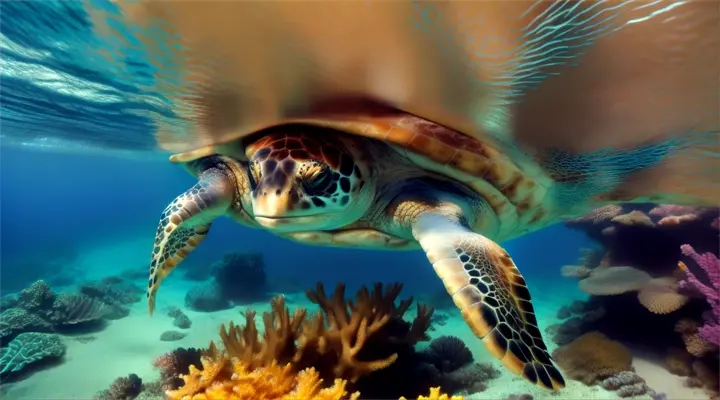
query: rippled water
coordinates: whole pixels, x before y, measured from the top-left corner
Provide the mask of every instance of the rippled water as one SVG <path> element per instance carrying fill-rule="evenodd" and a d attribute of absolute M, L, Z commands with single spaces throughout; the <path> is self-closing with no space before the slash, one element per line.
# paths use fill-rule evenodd
<path fill-rule="evenodd" d="M 4 144 L 75 150 L 99 147 L 109 151 L 187 150 L 211 142 L 230 139 L 290 117 L 313 112 L 322 101 L 347 96 L 368 97 L 445 124 L 471 135 L 488 134 L 536 148 L 543 146 L 595 149 L 611 145 L 632 146 L 647 140 L 695 131 L 705 133 L 718 130 L 717 108 L 711 106 L 718 97 L 716 71 L 720 66 L 711 54 L 718 44 L 720 15 L 710 2 L 666 1 L 561 2 L 519 1 L 500 5 L 490 2 L 446 4 L 426 2 L 355 2 L 348 7 L 315 3 L 290 5 L 219 2 L 210 7 L 191 2 L 161 3 L 147 7 L 134 1 L 95 0 L 83 2 L 1 1 L 2 136 Z"/>

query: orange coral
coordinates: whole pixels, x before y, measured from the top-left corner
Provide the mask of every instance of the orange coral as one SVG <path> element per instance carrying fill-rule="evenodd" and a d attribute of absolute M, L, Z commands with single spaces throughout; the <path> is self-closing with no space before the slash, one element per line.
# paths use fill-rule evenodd
<path fill-rule="evenodd" d="M 566 345 L 559 348 L 553 352 L 553 357 L 561 369 L 572 379 L 578 380 L 588 385 L 592 384 L 603 378 L 614 375 L 620 372 L 631 370 L 632 356 L 629 350 L 623 345 L 608 338 L 602 333 L 594 331 L 584 334 Z"/>
<path fill-rule="evenodd" d="M 371 293 L 365 286 L 360 289 L 353 303 L 344 298 L 344 285 L 340 284 L 329 299 L 322 285 L 318 284 L 317 289 L 306 293 L 309 299 L 320 306 L 322 311 L 307 321 L 305 309 L 296 310 L 291 317 L 281 295 L 271 300 L 272 312 L 263 314 L 265 333 L 264 338 L 260 340 L 254 318 L 254 311 L 245 311 L 246 324 L 243 328 L 230 323 L 228 328 L 221 326 L 221 339 L 230 357 L 237 357 L 252 368 L 264 366 L 273 361 L 283 364 L 290 363 L 296 372 L 308 367 L 315 367 L 324 380 L 339 378 L 354 382 L 361 377 L 389 366 L 397 359 L 397 353 L 384 354 L 380 351 L 368 351 L 369 346 L 375 349 L 392 348 L 391 344 L 401 342 L 414 344 L 426 338 L 433 310 L 418 304 L 418 314 L 405 337 L 397 337 L 383 332 L 390 322 L 401 320 L 411 303 L 412 297 L 395 306 L 394 302 L 402 288 L 400 284 L 389 285 L 383 293 L 383 284 L 377 283 Z M 363 358 L 358 357 L 363 350 Z"/>
<path fill-rule="evenodd" d="M 677 310 L 683 306 L 689 301 L 688 297 L 678 292 L 678 281 L 673 277 L 666 277 L 662 278 L 656 278 L 650 281 L 638 294 L 638 299 L 643 306 L 653 313 L 658 314 L 667 314 Z"/>
<path fill-rule="evenodd" d="M 291 315 L 282 296 L 271 299 L 272 311 L 263 313 L 264 335 L 260 337 L 255 320 L 255 311 L 245 311 L 245 325 L 241 327 L 230 323 L 227 328 L 221 325 L 220 335 L 225 351 L 219 351 L 213 342 L 201 361 L 203 370 L 192 367 L 187 375 L 181 376 L 185 384 L 178 390 L 167 392 L 171 399 L 291 399 L 314 399 L 323 400 L 338 399 L 346 395 L 345 385 L 392 364 L 399 356 L 393 352 L 397 345 L 414 344 L 421 340 L 426 340 L 433 309 L 418 304 L 417 316 L 411 324 L 404 322 L 402 318 L 412 302 L 412 298 L 402 301 L 396 307 L 395 302 L 402 288 L 401 284 L 388 285 L 384 291 L 382 283 L 376 283 L 371 293 L 365 286 L 358 292 L 354 302 L 344 298 L 344 285 L 338 285 L 331 297 L 326 296 L 322 285 L 318 284 L 316 291 L 307 291 L 308 298 L 323 310 L 306 320 L 307 310 L 299 309 Z M 321 387 L 323 381 L 334 381 L 334 386 L 325 389 Z M 408 324 L 406 331 L 396 329 L 399 323 Z"/>
<path fill-rule="evenodd" d="M 440 391 L 440 387 L 435 387 L 430 389 L 429 396 L 419 396 L 416 400 L 464 400 L 464 396 L 450 396 L 447 394 L 442 394 Z M 398 400 L 408 400 L 404 396 Z"/>
<path fill-rule="evenodd" d="M 248 365 L 237 359 L 229 359 L 226 355 L 222 354 L 214 357 L 202 357 L 203 371 L 191 366 L 189 374 L 181 376 L 185 382 L 184 386 L 177 390 L 166 392 L 169 400 L 339 400 L 348 394 L 345 388 L 346 382 L 339 379 L 335 381 L 333 386 L 328 388 L 322 388 L 322 380 L 314 369 L 306 369 L 297 374 L 293 373 L 290 363 L 282 367 L 273 362 L 269 365 L 251 370 Z M 360 393 L 355 393 L 350 396 L 351 400 L 357 399 Z"/>
<path fill-rule="evenodd" d="M 344 300 L 344 285 L 338 285 L 331 298 L 326 297 L 322 284 L 318 284 L 316 292 L 308 291 L 307 296 L 322 309 L 322 314 L 316 314 L 315 322 L 307 327 L 305 339 L 301 341 L 303 350 L 317 338 L 322 341 L 317 344 L 322 353 L 335 355 L 333 374 L 337 377 L 343 377 L 354 383 L 359 377 L 387 367 L 397 359 L 396 352 L 383 358 L 371 360 L 359 357 L 360 352 L 369 347 L 386 347 L 387 342 L 403 342 L 414 344 L 421 340 L 427 340 L 426 332 L 429 327 L 433 310 L 418 303 L 417 316 L 413 322 L 408 333 L 403 337 L 382 334 L 383 329 L 392 321 L 401 320 L 412 302 L 412 298 L 400 302 L 398 307 L 394 303 L 402 288 L 402 284 L 393 284 L 383 292 L 382 284 L 376 283 L 371 294 L 364 286 L 358 292 L 354 303 Z M 322 318 L 323 313 L 330 329 L 325 328 Z"/>
<path fill-rule="evenodd" d="M 717 346 L 704 340 L 699 334 L 698 327 L 699 329 L 699 324 L 692 320 L 686 318 L 678 321 L 675 326 L 675 331 L 681 334 L 682 339 L 689 353 L 697 357 L 701 357 L 706 353 L 717 350 Z"/>

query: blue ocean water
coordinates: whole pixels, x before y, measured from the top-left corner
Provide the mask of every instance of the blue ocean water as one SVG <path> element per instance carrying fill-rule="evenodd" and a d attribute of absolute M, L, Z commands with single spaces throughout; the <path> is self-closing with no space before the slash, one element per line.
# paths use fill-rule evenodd
<path fill-rule="evenodd" d="M 141 255 L 149 260 L 153 237 L 160 213 L 169 201 L 194 183 L 194 178 L 183 169 L 162 160 L 132 160 L 94 155 L 59 154 L 28 149 L 3 147 L 0 160 L 0 176 L 2 180 L 0 221 L 3 233 L 1 237 L 3 288 L 24 287 L 42 277 L 29 271 L 13 270 L 13 265 L 26 266 L 22 259 L 29 257 L 35 259 L 39 252 L 48 258 L 58 251 L 81 253 L 88 248 L 127 239 L 129 234 L 147 238 L 146 254 Z M 310 284 L 320 280 L 328 283 L 347 282 L 353 291 L 353 286 L 378 281 L 401 281 L 408 292 L 422 292 L 443 287 L 421 251 L 404 252 L 373 251 L 304 246 L 278 238 L 267 232 L 243 227 L 223 217 L 214 226 L 206 241 L 192 255 L 187 262 L 212 262 L 226 252 L 256 248 L 265 254 L 269 274 L 298 276 Z M 593 246 L 587 237 L 559 224 L 503 244 L 523 273 L 534 292 L 540 292 L 551 286 L 557 295 L 557 288 L 574 285 L 559 275 L 559 266 L 577 263 L 579 249 Z M 98 265 L 108 276 L 131 267 L 145 272 L 147 265 L 126 265 L 116 260 L 107 260 L 107 264 Z"/>
<path fill-rule="evenodd" d="M 115 2 L 94 0 L 86 3 L 0 1 L 0 88 L 0 258 L 1 332 L 0 394 L 5 398 L 87 398 L 113 383 L 113 379 L 135 373 L 145 382 L 155 382 L 162 373 L 151 363 L 180 347 L 206 347 L 210 339 L 218 341 L 218 327 L 230 321 L 240 322 L 246 309 L 269 310 L 268 297 L 283 291 L 291 307 L 312 307 L 302 292 L 320 282 L 330 291 L 337 283 L 345 283 L 349 295 L 376 282 L 402 282 L 402 297 L 412 295 L 438 308 L 430 339 L 452 335 L 464 341 L 477 361 L 502 368 L 467 327 L 456 309 L 438 299 L 448 299 L 443 285 L 422 251 L 374 251 L 307 246 L 287 241 L 264 230 L 243 227 L 224 217 L 215 221 L 207 239 L 162 283 L 155 317 L 148 316 L 145 295 L 153 242 L 161 212 L 169 202 L 198 181 L 185 170 L 168 162 L 169 153 L 157 149 L 156 121 L 171 121 L 179 131 L 187 127 L 168 99 L 150 89 L 164 72 L 158 63 L 172 71 L 170 60 L 150 62 L 132 39 L 139 32 L 108 18 L 110 28 L 133 45 L 121 52 L 122 42 L 104 42 L 94 35 L 89 8 L 112 14 L 118 12 Z M 638 372 L 652 386 L 671 394 L 667 398 L 706 398 L 701 389 L 689 393 L 665 364 L 666 352 L 685 347 L 686 334 L 679 335 L 675 324 L 681 316 L 642 309 L 635 292 L 647 287 L 661 291 L 657 279 L 673 278 L 680 256 L 679 244 L 689 242 L 700 252 L 717 252 L 717 228 L 705 210 L 695 212 L 691 227 L 659 229 L 660 234 L 610 224 L 602 226 L 630 233 L 605 246 L 626 249 L 633 240 L 647 248 L 646 236 L 672 247 L 651 269 L 627 254 L 616 252 L 613 267 L 647 268 L 647 286 L 628 289 L 629 296 L 614 298 L 613 288 L 627 284 L 622 278 L 583 305 L 599 301 L 610 310 L 634 309 L 614 320 L 605 318 L 591 328 L 631 347 Z M 590 290 L 580 291 L 577 280 L 561 276 L 561 266 L 579 264 L 585 248 L 601 249 L 596 228 L 571 229 L 560 222 L 502 244 L 527 281 L 543 337 L 552 350 L 566 344 L 555 341 L 555 334 L 578 320 L 559 316 L 575 300 L 587 300 Z M 524 41 L 550 41 L 553 49 L 525 56 L 545 66 L 539 74 L 526 74 L 502 99 L 518 98 L 554 75 L 554 66 L 569 65 L 598 38 L 621 29 L 613 23 L 618 7 L 589 6 L 580 13 L 571 2 L 558 2 Z M 186 296 L 199 283 L 183 275 L 191 270 L 211 278 L 228 253 L 251 252 L 261 254 L 270 289 L 263 297 L 209 311 L 191 307 Z M 568 207 L 591 192 L 607 191 L 631 170 L 660 162 L 675 142 L 650 143 L 653 150 L 621 153 L 617 158 L 596 156 L 557 158 L 556 163 L 573 163 L 591 177 L 575 194 L 564 198 Z M 55 361 L 24 375 L 8 370 L 18 357 L 11 354 L 22 334 L 42 334 L 46 344 L 24 348 L 50 348 L 60 342 L 64 352 Z M 116 313 L 89 328 L 67 316 L 66 324 L 55 323 L 65 295 L 82 297 L 87 310 L 99 305 L 88 299 L 100 289 L 108 291 L 99 298 Z M 536 399 L 551 395 L 504 371 L 476 388 L 480 399 L 508 398 L 507 393 L 535 393 Z M 716 361 L 717 347 L 699 355 L 680 350 L 696 386 L 706 385 L 700 366 Z M 616 398 L 616 394 L 586 385 L 575 376 L 558 398 Z M 672 293 L 682 298 L 682 315 L 700 323 L 708 306 L 700 299 Z M 421 18 L 427 30 L 437 33 L 444 29 L 441 10 L 417 4 Z M 636 4 L 634 24 L 681 6 L 683 1 L 663 6 Z M 32 309 L 22 297 L 29 290 L 42 293 L 40 279 L 54 291 L 49 303 Z M 636 348 L 639 336 L 656 324 L 666 330 L 651 340 L 651 357 Z M 56 325 L 7 328 L 20 319 L 15 313 L 31 313 Z M 180 329 L 172 308 L 181 308 L 194 325 Z M 99 364 L 105 365 L 90 377 L 79 376 L 72 370 Z M 652 215 L 651 227 L 657 228 L 660 219 L 647 208 L 624 208 Z M 605 313 L 602 307 L 578 314 Z M 179 341 L 173 342 L 162 339 L 169 332 Z M 623 322 L 640 315 L 636 326 Z M 113 362 L 99 360 L 98 354 L 113 358 Z M 178 49 L 155 50 L 169 54 Z M 678 138 L 677 148 L 688 143 Z M 127 303 L 115 303 L 127 295 Z"/>

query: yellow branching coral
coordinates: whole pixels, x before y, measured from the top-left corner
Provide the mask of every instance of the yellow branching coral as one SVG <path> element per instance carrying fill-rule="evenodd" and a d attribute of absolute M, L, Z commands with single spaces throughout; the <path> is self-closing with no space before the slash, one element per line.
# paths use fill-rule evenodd
<path fill-rule="evenodd" d="M 188 374 L 179 376 L 184 382 L 183 386 L 176 390 L 167 392 L 170 399 L 195 399 L 194 395 L 201 393 L 218 382 L 221 382 L 223 375 L 227 375 L 228 369 L 228 364 L 226 358 L 214 358 L 205 356 L 201 358 L 202 369 L 197 369 L 194 365 L 190 365 Z"/>
<path fill-rule="evenodd" d="M 306 292 L 309 299 L 322 310 L 308 318 L 306 309 L 299 309 L 291 314 L 282 295 L 271 300 L 272 310 L 262 314 L 264 331 L 261 335 L 255 320 L 256 313 L 246 309 L 244 326 L 231 324 L 221 327 L 222 352 L 212 343 L 202 359 L 202 370 L 192 367 L 187 375 L 180 376 L 185 383 L 180 389 L 167 392 L 170 399 L 185 400 L 271 400 L 312 400 L 357 399 L 359 392 L 348 397 L 345 385 L 356 386 L 358 379 L 388 367 L 396 361 L 399 350 L 428 338 L 427 333 L 433 312 L 433 308 L 417 305 L 417 317 L 410 323 L 402 319 L 412 302 L 412 297 L 394 304 L 403 285 L 397 284 L 385 286 L 377 282 L 371 291 L 364 287 L 357 293 L 354 301 L 345 299 L 345 286 L 340 284 L 330 296 L 326 295 L 322 285 L 318 284 L 316 290 Z M 325 387 L 322 382 L 335 383 L 330 387 Z"/>
<path fill-rule="evenodd" d="M 230 360 L 224 355 L 215 358 L 203 357 L 202 362 L 204 370 L 199 370 L 191 366 L 189 374 L 181 376 L 186 385 L 177 390 L 167 392 L 168 398 L 172 400 L 337 400 L 346 399 L 355 400 L 359 397 L 359 393 L 355 393 L 347 397 L 348 393 L 345 389 L 346 381 L 337 379 L 332 387 L 322 388 L 322 380 L 313 368 L 306 369 L 297 374 L 293 373 L 291 364 L 280 366 L 273 362 L 270 365 L 250 370 L 248 365 L 237 359 Z"/>
<path fill-rule="evenodd" d="M 429 396 L 419 396 L 416 400 L 464 400 L 464 396 L 449 396 L 448 394 L 444 394 L 440 393 L 440 387 L 430 388 L 430 392 Z M 398 400 L 408 400 L 404 397 L 402 397 Z"/>
<path fill-rule="evenodd" d="M 274 361 L 281 364 L 292 363 L 295 373 L 311 366 L 316 368 L 321 377 L 327 381 L 339 378 L 353 383 L 362 377 L 389 366 L 397 359 L 397 354 L 390 352 L 386 354 L 372 349 L 391 349 L 400 343 L 414 344 L 427 338 L 426 333 L 430 326 L 433 309 L 422 305 L 417 305 L 417 316 L 410 325 L 407 332 L 401 335 L 389 331 L 392 324 L 402 319 L 412 302 L 412 298 L 394 304 L 402 288 L 401 283 L 385 286 L 377 282 L 371 291 L 364 287 L 356 294 L 355 302 L 345 299 L 345 286 L 340 283 L 330 297 L 326 294 L 322 285 L 318 284 L 316 290 L 305 292 L 309 299 L 322 310 L 309 318 L 305 309 L 298 309 L 291 315 L 281 295 L 271 300 L 272 311 L 263 314 L 264 335 L 260 336 L 255 320 L 255 314 L 251 309 L 245 312 L 245 326 L 240 326 L 230 323 L 228 327 L 222 326 L 220 336 L 229 357 L 239 359 L 251 368 L 263 367 Z"/>

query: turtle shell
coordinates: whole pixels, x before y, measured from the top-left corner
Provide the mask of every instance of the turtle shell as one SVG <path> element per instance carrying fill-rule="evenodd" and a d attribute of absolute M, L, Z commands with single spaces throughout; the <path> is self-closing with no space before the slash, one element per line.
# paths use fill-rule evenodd
<path fill-rule="evenodd" d="M 521 165 L 520 160 L 528 161 L 521 153 L 513 152 L 511 148 L 497 141 L 480 141 L 461 133 L 415 116 L 395 111 L 386 110 L 382 113 L 377 112 L 378 107 L 374 107 L 375 111 L 362 114 L 347 115 L 330 113 L 314 118 L 297 118 L 286 121 L 287 129 L 295 129 L 294 125 L 298 124 L 328 128 L 341 134 L 352 134 L 385 142 L 425 169 L 451 178 L 464 184 L 482 195 L 502 223 L 497 236 L 502 238 L 521 233 L 533 227 L 540 227 L 552 220 L 555 215 L 543 201 L 554 180 L 530 161 Z M 208 146 L 191 152 L 176 154 L 171 157 L 172 162 L 185 162 L 211 154 L 229 155 L 235 158 L 244 158 L 244 146 L 246 141 L 238 140 L 227 143 Z M 251 138 L 257 141 L 257 134 L 262 135 L 263 129 Z M 517 229 L 520 225 L 527 229 Z"/>
<path fill-rule="evenodd" d="M 176 118 L 156 118 L 158 146 L 168 151 L 183 153 L 173 158 L 174 162 L 196 158 L 266 128 L 295 121 L 338 126 L 342 130 L 387 141 L 430 161 L 422 165 L 463 180 L 487 196 L 503 219 L 517 212 L 516 225 L 544 220 L 548 207 L 571 214 L 610 202 L 651 201 L 684 204 L 713 204 L 720 196 L 720 112 L 718 108 L 720 60 L 715 49 L 720 48 L 720 11 L 713 2 L 678 2 L 669 7 L 660 1 L 640 8 L 632 2 L 502 2 L 362 2 L 218 2 L 209 7 L 198 2 L 116 2 L 124 18 L 137 26 L 138 40 L 158 64 L 152 93 L 172 103 Z M 96 32 L 128 41 L 106 22 L 117 17 L 97 12 L 93 14 Z M 405 116 L 367 115 L 367 102 L 406 112 Z M 416 115 L 449 129 L 427 129 L 406 114 Z M 169 35 L 150 34 L 159 29 Z"/>

